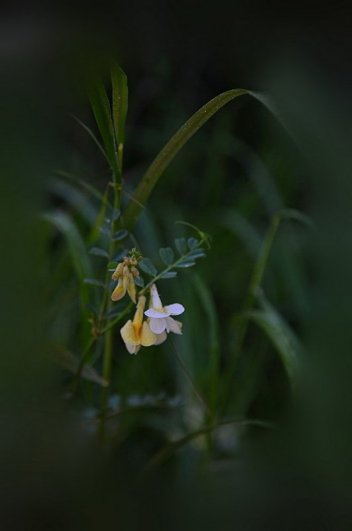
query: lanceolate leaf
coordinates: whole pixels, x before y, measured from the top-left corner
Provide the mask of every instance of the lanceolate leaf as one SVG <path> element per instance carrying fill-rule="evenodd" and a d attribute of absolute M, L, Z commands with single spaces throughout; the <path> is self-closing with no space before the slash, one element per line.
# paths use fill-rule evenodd
<path fill-rule="evenodd" d="M 118 144 L 124 144 L 125 131 L 125 127 L 128 105 L 128 91 L 127 76 L 119 66 L 114 63 L 111 69 L 112 93 L 112 99 L 113 121 L 116 136 Z"/>
<path fill-rule="evenodd" d="M 133 198 L 130 202 L 127 209 L 125 219 L 127 226 L 130 227 L 135 223 L 141 209 L 141 205 L 145 204 L 162 174 L 177 154 L 187 142 L 208 120 L 212 116 L 225 105 L 237 97 L 249 93 L 246 89 L 233 89 L 218 95 L 207 103 L 196 112 L 174 135 L 159 153 L 147 170 L 140 182 L 136 190 Z"/>

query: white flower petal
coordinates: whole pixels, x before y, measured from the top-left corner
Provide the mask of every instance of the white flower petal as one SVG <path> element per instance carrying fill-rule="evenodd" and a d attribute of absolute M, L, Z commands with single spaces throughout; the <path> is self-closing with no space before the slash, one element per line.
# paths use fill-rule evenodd
<path fill-rule="evenodd" d="M 147 310 L 143 313 L 148 317 L 149 317 L 157 319 L 162 319 L 169 316 L 169 314 L 164 312 L 159 311 L 153 308 L 151 308 Z"/>
<path fill-rule="evenodd" d="M 166 328 L 168 332 L 172 332 L 179 335 L 182 335 L 182 323 L 173 319 L 174 318 L 168 317 L 165 319 L 166 323 Z"/>
<path fill-rule="evenodd" d="M 185 310 L 184 306 L 178 303 L 173 303 L 175 304 L 167 305 L 165 308 L 165 309 L 169 315 L 178 315 L 182 314 Z"/>
<path fill-rule="evenodd" d="M 153 308 L 162 308 L 162 304 L 156 287 L 154 283 L 150 288 L 151 298 Z"/>
<path fill-rule="evenodd" d="M 150 320 L 150 329 L 156 334 L 160 334 L 164 332 L 166 327 L 166 319 L 164 319 L 156 318 L 158 319 L 152 318 Z"/>

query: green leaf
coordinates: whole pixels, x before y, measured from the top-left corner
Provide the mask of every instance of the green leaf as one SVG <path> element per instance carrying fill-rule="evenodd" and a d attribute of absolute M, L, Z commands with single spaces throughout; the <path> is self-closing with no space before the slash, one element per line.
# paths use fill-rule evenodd
<path fill-rule="evenodd" d="M 58 229 L 64 236 L 67 242 L 73 266 L 76 272 L 78 279 L 82 282 L 85 277 L 91 275 L 91 267 L 87 252 L 82 238 L 78 229 L 70 217 L 65 213 L 58 211 L 55 212 L 46 214 L 45 213 L 44 218 L 46 220 Z"/>
<path fill-rule="evenodd" d="M 164 273 L 159 277 L 162 279 L 166 279 L 175 278 L 177 276 L 177 272 L 173 271 L 169 271 Z"/>
<path fill-rule="evenodd" d="M 85 284 L 94 285 L 92 286 L 99 287 L 105 289 L 106 287 L 104 283 L 96 279 L 92 278 L 85 278 L 84 281 Z"/>
<path fill-rule="evenodd" d="M 88 95 L 95 119 L 100 132 L 108 159 L 112 170 L 115 177 L 119 176 L 119 169 L 117 152 L 113 122 L 112 120 L 110 103 L 108 98 L 106 92 L 103 82 L 98 79 L 94 79 L 90 84 L 88 88 Z"/>
<path fill-rule="evenodd" d="M 293 209 L 282 209 L 278 214 L 280 217 L 280 219 L 284 219 L 293 220 L 297 221 L 310 228 L 314 228 L 314 225 L 310 217 L 303 213 L 297 210 Z"/>
<path fill-rule="evenodd" d="M 144 287 L 144 281 L 142 277 L 140 276 L 138 276 L 134 278 L 134 281 L 136 285 L 142 288 Z"/>
<path fill-rule="evenodd" d="M 189 252 L 187 255 L 187 259 L 194 260 L 206 256 L 204 249 L 200 248 L 198 248 L 193 251 Z"/>
<path fill-rule="evenodd" d="M 112 99 L 113 121 L 118 144 L 124 144 L 125 134 L 125 127 L 128 105 L 128 88 L 127 77 L 123 70 L 116 64 L 113 64 L 111 70 L 112 94 Z"/>
<path fill-rule="evenodd" d="M 147 274 L 154 277 L 155 276 L 157 275 L 157 270 L 154 265 L 149 258 L 144 258 L 138 262 L 138 267 Z"/>
<path fill-rule="evenodd" d="M 89 254 L 106 258 L 109 258 L 109 256 L 108 252 L 103 249 L 96 247 L 91 247 L 93 248 L 89 249 Z"/>
<path fill-rule="evenodd" d="M 185 238 L 178 238 L 176 239 L 175 240 L 175 245 L 177 249 L 181 256 L 186 254 L 187 252 L 187 243 Z"/>
<path fill-rule="evenodd" d="M 232 89 L 217 96 L 201 107 L 173 136 L 160 152 L 149 167 L 139 183 L 131 201 L 128 205 L 126 212 L 125 221 L 128 227 L 132 227 L 136 220 L 139 214 L 141 209 L 148 199 L 162 174 L 177 154 L 193 135 L 220 109 L 235 98 L 250 93 L 244 89 Z"/>
<path fill-rule="evenodd" d="M 92 276 L 91 263 L 86 248 L 85 244 L 79 231 L 72 219 L 65 213 L 58 211 L 46 214 L 42 217 L 52 225 L 62 234 L 66 241 L 72 263 L 73 269 L 76 275 L 79 285 L 79 295 L 81 311 L 81 323 L 83 334 L 87 335 L 90 333 L 88 320 L 89 314 L 86 306 L 90 301 L 90 295 L 88 287 L 84 284 L 84 278 Z"/>
<path fill-rule="evenodd" d="M 191 267 L 195 265 L 195 262 L 191 260 L 186 260 L 186 259 L 182 261 L 175 264 L 175 267 L 182 268 L 186 268 Z"/>
<path fill-rule="evenodd" d="M 122 240 L 127 237 L 129 233 L 127 230 L 123 229 L 121 229 L 114 233 L 113 238 L 114 241 L 118 241 Z"/>
<path fill-rule="evenodd" d="M 171 247 L 166 247 L 164 248 L 160 248 L 159 250 L 159 254 L 162 261 L 167 265 L 173 264 L 172 263 L 174 259 L 174 252 Z"/>
<path fill-rule="evenodd" d="M 103 194 L 97 189 L 92 185 L 74 174 L 61 170 L 55 170 L 55 174 L 77 184 L 83 188 L 87 191 L 93 196 L 97 199 L 102 202 L 107 206 L 109 206 L 109 202 L 107 198 L 107 194 Z"/>
<path fill-rule="evenodd" d="M 94 222 L 97 214 L 97 209 L 94 202 L 87 195 L 83 190 L 78 189 L 75 185 L 58 178 L 54 178 L 52 185 L 52 189 L 55 194 L 56 195 L 61 198 L 68 204 L 72 206 L 79 215 L 83 217 L 91 226 Z"/>
<path fill-rule="evenodd" d="M 113 257 L 113 261 L 120 262 L 128 255 L 128 250 L 124 249 L 122 249 Z"/>
<path fill-rule="evenodd" d="M 118 262 L 114 261 L 112 261 L 108 263 L 107 268 L 110 270 L 115 270 L 117 266 Z"/>
<path fill-rule="evenodd" d="M 189 250 L 193 250 L 198 246 L 199 242 L 199 240 L 193 237 L 189 237 L 191 238 L 188 238 L 187 242 Z"/>
<path fill-rule="evenodd" d="M 76 375 L 80 365 L 80 361 L 75 355 L 68 351 L 64 351 L 55 353 L 54 357 L 54 361 L 67 370 Z M 86 380 L 96 383 L 104 387 L 106 387 L 108 384 L 98 373 L 94 368 L 84 364 L 80 372 L 81 377 Z"/>
<path fill-rule="evenodd" d="M 283 364 L 291 381 L 294 379 L 297 369 L 299 356 L 302 348 L 298 339 L 292 330 L 282 316 L 267 302 L 266 302 L 264 310 L 256 310 L 247 313 L 247 317 L 257 324 L 261 328 L 271 341 L 280 357 Z"/>

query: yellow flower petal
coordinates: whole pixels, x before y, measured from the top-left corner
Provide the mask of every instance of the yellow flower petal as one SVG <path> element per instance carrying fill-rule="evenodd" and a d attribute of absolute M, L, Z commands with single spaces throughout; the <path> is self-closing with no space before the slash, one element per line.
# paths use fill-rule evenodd
<path fill-rule="evenodd" d="M 144 317 L 144 310 L 146 301 L 146 297 L 142 295 L 141 295 L 138 300 L 137 307 L 134 317 L 133 322 L 133 324 L 136 330 L 140 330 Z"/>
<path fill-rule="evenodd" d="M 130 354 L 137 354 L 140 349 L 140 346 L 138 345 L 133 345 L 129 343 L 125 343 L 125 345 L 127 349 Z"/>
<path fill-rule="evenodd" d="M 124 265 L 123 263 L 119 263 L 116 268 L 112 276 L 112 279 L 115 280 L 119 279 L 119 278 L 122 274 L 123 269 Z"/>
<path fill-rule="evenodd" d="M 136 289 L 134 281 L 132 274 L 130 274 L 127 286 L 127 290 L 128 294 L 133 302 L 136 303 Z"/>
<path fill-rule="evenodd" d="M 155 335 L 151 330 L 148 323 L 145 320 L 143 323 L 141 332 L 140 337 L 140 341 L 141 345 L 146 346 L 150 346 L 156 343 L 156 337 Z"/>
<path fill-rule="evenodd" d="M 121 336 L 127 347 L 128 344 L 133 345 L 139 345 L 140 343 L 139 338 L 138 338 L 131 320 L 130 320 L 121 328 L 120 332 Z"/>
<path fill-rule="evenodd" d="M 116 302 L 117 301 L 123 298 L 126 292 L 126 287 L 124 284 L 123 279 L 120 278 L 116 287 L 111 296 L 112 301 Z"/>

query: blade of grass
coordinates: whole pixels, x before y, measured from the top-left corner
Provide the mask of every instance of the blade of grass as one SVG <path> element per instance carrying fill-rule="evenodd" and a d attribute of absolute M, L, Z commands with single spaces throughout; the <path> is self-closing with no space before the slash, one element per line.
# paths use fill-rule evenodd
<path fill-rule="evenodd" d="M 134 224 L 138 216 L 141 209 L 139 205 L 144 205 L 152 192 L 162 174 L 177 154 L 192 136 L 218 111 L 225 105 L 234 99 L 245 94 L 250 94 L 248 90 L 244 89 L 234 89 L 223 93 L 215 97 L 204 105 L 176 132 L 160 152 L 149 167 L 138 185 L 134 195 L 134 200 L 129 203 L 126 211 L 125 220 L 126 226 L 130 229 Z"/>
<path fill-rule="evenodd" d="M 205 435 L 214 431 L 218 428 L 225 425 L 234 424 L 241 426 L 251 426 L 265 428 L 274 428 L 273 424 L 269 422 L 257 419 L 228 419 L 199 429 L 165 445 L 147 464 L 144 470 L 145 474 L 149 472 L 157 466 L 161 465 L 166 461 L 179 449 L 198 437 Z"/>

